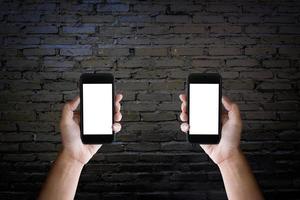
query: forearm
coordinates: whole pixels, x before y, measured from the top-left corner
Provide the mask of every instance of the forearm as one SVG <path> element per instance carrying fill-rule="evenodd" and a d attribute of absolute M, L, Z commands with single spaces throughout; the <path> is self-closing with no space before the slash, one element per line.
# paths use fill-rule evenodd
<path fill-rule="evenodd" d="M 38 200 L 57 199 L 63 199 L 65 200 L 70 199 L 74 199 L 75 194 L 79 179 L 83 166 L 83 164 L 67 156 L 67 154 L 62 151 L 58 156 L 54 163 L 45 183 L 44 184 L 39 196 Z"/>
<path fill-rule="evenodd" d="M 248 163 L 243 153 L 239 150 L 228 159 L 224 161 L 218 165 L 222 175 L 228 199 L 231 200 L 237 200 L 242 199 L 247 200 L 247 199 L 251 200 L 253 199 L 260 200 L 264 199 L 262 194 L 257 183 Z"/>

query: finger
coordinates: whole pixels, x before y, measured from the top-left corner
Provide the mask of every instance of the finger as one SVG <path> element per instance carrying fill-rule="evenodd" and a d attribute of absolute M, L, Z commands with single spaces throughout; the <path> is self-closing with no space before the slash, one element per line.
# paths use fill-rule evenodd
<path fill-rule="evenodd" d="M 238 108 L 237 104 L 234 103 L 230 101 L 231 100 L 227 97 L 223 96 L 222 98 L 222 102 L 225 108 L 228 112 L 228 117 L 230 120 L 239 121 L 241 120 L 239 108 Z"/>
<path fill-rule="evenodd" d="M 187 114 L 182 112 L 180 115 L 180 117 L 181 121 L 185 122 L 189 119 L 188 118 Z"/>
<path fill-rule="evenodd" d="M 75 111 L 78 106 L 80 102 L 80 99 L 78 95 L 77 97 L 76 97 L 72 100 L 66 103 L 64 106 L 62 113 L 62 120 L 64 123 L 68 123 L 72 122 L 73 118 L 73 111 Z"/>
<path fill-rule="evenodd" d="M 221 117 L 222 124 L 225 124 L 228 119 L 228 113 L 222 113 L 222 119 Z"/>
<path fill-rule="evenodd" d="M 187 110 L 186 102 L 182 102 L 181 104 L 181 108 L 182 112 L 185 112 L 186 114 Z"/>
<path fill-rule="evenodd" d="M 119 102 L 116 102 L 115 105 L 115 113 L 120 112 L 121 106 Z"/>
<path fill-rule="evenodd" d="M 121 124 L 119 123 L 114 123 L 113 126 L 113 131 L 116 133 L 120 131 L 121 129 Z"/>
<path fill-rule="evenodd" d="M 115 102 L 120 102 L 122 100 L 123 96 L 122 94 L 117 94 L 115 97 Z"/>
<path fill-rule="evenodd" d="M 186 123 L 182 123 L 181 126 L 181 130 L 186 133 L 187 133 L 189 129 L 189 125 Z"/>
<path fill-rule="evenodd" d="M 118 121 L 117 122 L 121 121 L 122 117 L 122 115 L 119 111 L 118 113 L 115 113 L 114 117 L 114 121 Z"/>
<path fill-rule="evenodd" d="M 186 102 L 187 100 L 187 98 L 185 94 L 180 94 L 179 97 L 182 102 Z"/>
<path fill-rule="evenodd" d="M 78 124 L 80 123 L 80 113 L 78 112 L 74 112 L 73 116 L 73 120 Z"/>

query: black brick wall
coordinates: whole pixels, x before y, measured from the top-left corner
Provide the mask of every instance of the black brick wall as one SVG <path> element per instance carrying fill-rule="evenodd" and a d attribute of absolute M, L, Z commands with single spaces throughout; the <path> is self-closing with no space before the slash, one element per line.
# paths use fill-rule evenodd
<path fill-rule="evenodd" d="M 187 143 L 184 135 L 180 131 L 178 94 L 185 90 L 185 78 L 189 72 L 216 72 L 222 73 L 224 86 L 223 91 L 240 105 L 244 124 L 242 147 L 251 165 L 267 199 L 300 199 L 299 124 L 300 50 L 300 1 L 295 1 L 173 1 L 126 1 L 112 0 L 102 1 L 92 0 L 70 1 L 4 1 L 0 5 L 0 70 L 0 79 L 0 199 L 34 199 L 60 147 L 60 138 L 58 124 L 63 103 L 78 94 L 78 78 L 82 72 L 110 72 L 115 73 L 117 90 L 123 92 L 125 96 L 122 106 L 123 126 L 116 143 L 104 145 L 100 151 L 84 169 L 79 184 L 76 199 L 183 199 L 226 199 L 223 183 L 218 169 L 199 147 Z"/>

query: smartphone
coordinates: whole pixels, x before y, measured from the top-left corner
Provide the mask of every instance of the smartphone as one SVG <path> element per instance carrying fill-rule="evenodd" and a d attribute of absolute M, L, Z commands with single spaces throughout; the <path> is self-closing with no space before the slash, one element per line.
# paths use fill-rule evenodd
<path fill-rule="evenodd" d="M 80 78 L 80 100 L 81 98 L 80 109 L 81 110 L 80 119 L 81 139 L 84 144 L 96 144 L 109 143 L 113 142 L 114 138 L 114 133 L 112 127 L 114 119 L 113 120 L 114 114 L 114 75 L 107 73 L 83 73 Z"/>
<path fill-rule="evenodd" d="M 188 141 L 192 143 L 209 144 L 215 144 L 219 143 L 221 136 L 221 111 L 222 83 L 221 76 L 217 73 L 193 73 L 188 76 L 187 84 L 188 82 L 188 100 L 187 105 L 189 130 L 188 133 Z"/>

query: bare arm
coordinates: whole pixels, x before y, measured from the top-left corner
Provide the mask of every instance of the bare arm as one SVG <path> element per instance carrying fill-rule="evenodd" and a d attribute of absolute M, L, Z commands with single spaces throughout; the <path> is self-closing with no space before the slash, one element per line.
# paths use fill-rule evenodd
<path fill-rule="evenodd" d="M 74 199 L 75 194 L 81 172 L 83 167 L 92 157 L 98 150 L 102 145 L 87 145 L 83 144 L 80 138 L 80 130 L 79 125 L 80 121 L 80 117 L 79 113 L 75 111 L 78 106 L 80 101 L 79 96 L 73 100 L 65 104 L 62 114 L 62 118 L 60 124 L 63 148 L 59 154 L 52 167 L 45 182 L 39 195 L 38 199 L 42 200 L 59 199 Z M 120 102 L 123 96 L 119 94 L 116 97 L 115 108 L 116 106 L 116 112 L 114 116 L 114 121 L 120 121 L 122 117 L 120 110 Z M 121 130 L 121 126 L 118 122 L 113 124 L 113 129 L 115 133 L 119 132 Z"/>
<path fill-rule="evenodd" d="M 260 200 L 264 198 L 260 190 L 255 178 L 245 157 L 239 146 L 240 145 L 240 141 L 242 126 L 242 122 L 238 106 L 234 103 L 230 101 L 227 97 L 223 97 L 222 100 L 223 105 L 226 110 L 222 117 L 222 135 L 219 144 L 215 145 L 200 145 L 206 153 L 218 166 L 220 170 L 222 175 L 225 188 L 228 199 L 232 200 L 247 199 L 253 199 Z M 182 102 L 181 108 L 182 110 L 180 117 L 182 121 L 187 121 L 188 117 L 186 110 L 186 101 L 187 103 L 186 95 L 179 95 Z M 183 132 L 187 132 L 190 126 L 186 123 L 182 123 L 181 128 Z"/>
<path fill-rule="evenodd" d="M 236 153 L 229 158 L 218 164 L 220 170 L 222 175 L 228 199 L 233 200 L 237 200 L 241 199 L 248 200 L 246 199 L 253 200 L 251 199 L 262 200 L 263 197 L 254 176 L 244 155 L 241 151 L 237 151 Z"/>
<path fill-rule="evenodd" d="M 80 162 L 71 158 L 65 153 L 61 152 L 58 156 L 53 165 L 51 170 L 45 183 L 38 199 L 44 199 L 42 200 L 53 199 L 74 199 L 75 194 L 82 168 L 83 168 L 83 163 Z"/>

